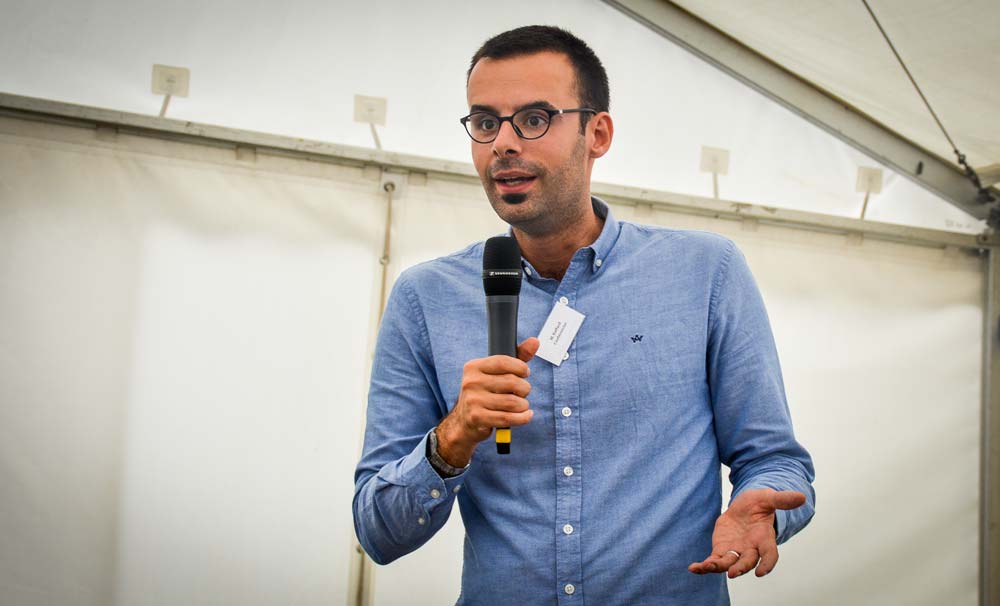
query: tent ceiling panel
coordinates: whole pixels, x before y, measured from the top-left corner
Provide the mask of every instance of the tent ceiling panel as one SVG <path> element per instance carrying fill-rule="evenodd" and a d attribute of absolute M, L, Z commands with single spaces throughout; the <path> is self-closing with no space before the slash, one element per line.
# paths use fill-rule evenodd
<path fill-rule="evenodd" d="M 953 162 L 953 152 L 906 77 L 860 0 L 853 2 L 754 0 L 711 2 L 704 0 L 675 0 L 677 4 L 789 70 L 844 99 L 907 138 Z M 975 167 L 1000 162 L 1000 111 L 996 100 L 1000 99 L 1000 79 L 991 76 L 1000 72 L 1000 12 L 994 0 L 872 0 L 869 4 L 955 142 Z"/>
<path fill-rule="evenodd" d="M 703 0 L 679 0 L 675 3 L 791 71 L 852 104 L 905 137 L 953 162 L 955 156 L 860 1 L 852 2 L 754 0 L 714 2 Z M 973 166 L 983 166 L 1000 161 L 1000 111 L 996 100 L 1000 99 L 1000 80 L 990 75 L 1000 73 L 1000 12 L 993 0 L 873 0 L 869 4 L 960 150 L 967 155 Z"/>
<path fill-rule="evenodd" d="M 762 0 L 746 3 L 669 2 L 664 0 L 605 0 L 628 15 L 870 155 L 887 164 L 976 217 L 985 218 L 988 209 L 977 199 L 976 190 L 958 166 L 953 152 L 889 50 L 862 3 L 857 3 L 860 13 L 844 3 L 829 5 L 813 2 L 791 6 Z M 948 72 L 940 61 L 934 65 L 925 52 L 918 55 L 922 65 L 930 63 L 934 78 L 926 78 L 947 94 L 959 130 L 953 136 L 974 165 L 985 165 L 1000 149 L 1000 138 L 976 137 L 983 130 L 975 117 L 977 108 L 988 112 L 989 87 L 981 88 L 979 96 L 948 89 Z M 929 28 L 937 10 L 925 10 L 916 19 L 919 30 Z M 969 45 L 964 53 L 987 49 L 994 42 Z M 958 109 L 958 102 L 972 98 L 972 111 Z M 970 150 L 965 138 L 980 143 Z M 951 53 L 964 58 L 963 50 Z M 732 22 L 736 31 L 725 29 Z"/>
<path fill-rule="evenodd" d="M 882 192 L 868 203 L 866 220 L 970 233 L 982 232 L 984 223 L 903 177 L 880 157 L 852 148 L 780 105 L 717 70 L 599 0 L 513 0 L 501 12 L 486 3 L 406 3 L 395 0 L 373 0 L 367 3 L 318 3 L 312 0 L 291 0 L 278 4 L 256 0 L 242 3 L 176 0 L 166 12 L 156 0 L 51 0 L 44 3 L 7 0 L 0 24 L 0 92 L 156 116 L 163 100 L 150 92 L 150 69 L 154 63 L 191 68 L 190 97 L 172 99 L 167 117 L 183 121 L 372 148 L 369 126 L 352 121 L 354 93 L 388 98 L 388 118 L 378 134 L 386 151 L 468 164 L 470 142 L 456 119 L 467 111 L 464 86 L 469 56 L 489 35 L 528 23 L 558 24 L 586 39 L 606 64 L 612 84 L 612 111 L 617 125 L 613 150 L 594 165 L 594 180 L 701 197 L 713 196 L 713 177 L 699 171 L 699 152 L 704 145 L 730 150 L 730 173 L 719 180 L 719 198 L 844 217 L 860 217 L 864 196 L 854 189 L 859 167 L 885 168 Z"/>

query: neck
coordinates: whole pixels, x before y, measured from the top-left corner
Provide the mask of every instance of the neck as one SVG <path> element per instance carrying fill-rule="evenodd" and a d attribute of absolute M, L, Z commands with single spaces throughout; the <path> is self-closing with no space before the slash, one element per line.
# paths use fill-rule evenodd
<path fill-rule="evenodd" d="M 589 207 L 579 221 L 554 233 L 530 235 L 514 227 L 513 230 L 524 258 L 529 261 L 542 277 L 558 280 L 562 279 L 576 251 L 593 243 L 600 235 L 605 221 L 594 213 Z"/>

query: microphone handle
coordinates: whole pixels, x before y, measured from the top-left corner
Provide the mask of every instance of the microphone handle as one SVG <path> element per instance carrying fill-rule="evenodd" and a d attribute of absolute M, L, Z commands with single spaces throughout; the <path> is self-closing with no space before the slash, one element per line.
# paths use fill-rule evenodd
<path fill-rule="evenodd" d="M 517 319 L 519 295 L 488 295 L 487 300 L 488 334 L 488 355 L 505 355 L 517 358 Z M 495 437 L 498 454 L 510 454 L 511 432 L 510 428 L 496 428 Z"/>

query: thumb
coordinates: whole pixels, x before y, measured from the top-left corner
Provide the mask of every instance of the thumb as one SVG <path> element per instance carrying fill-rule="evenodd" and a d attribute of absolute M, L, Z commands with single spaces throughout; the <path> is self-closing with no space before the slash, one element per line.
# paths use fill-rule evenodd
<path fill-rule="evenodd" d="M 775 492 L 772 496 L 772 504 L 775 509 L 789 510 L 802 506 L 806 501 L 806 496 L 802 492 L 786 490 L 786 491 Z"/>
<path fill-rule="evenodd" d="M 520 344 L 517 349 L 517 357 L 524 362 L 530 361 L 536 354 L 540 346 L 540 341 L 535 337 L 529 337 Z"/>

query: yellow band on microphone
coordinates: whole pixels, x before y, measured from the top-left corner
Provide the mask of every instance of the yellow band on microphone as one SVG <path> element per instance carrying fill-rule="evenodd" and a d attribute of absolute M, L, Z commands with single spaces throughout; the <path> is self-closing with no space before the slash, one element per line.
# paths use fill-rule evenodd
<path fill-rule="evenodd" d="M 508 428 L 505 429 L 499 428 L 496 431 L 496 439 L 495 437 L 497 443 L 511 443 L 511 430 Z"/>

